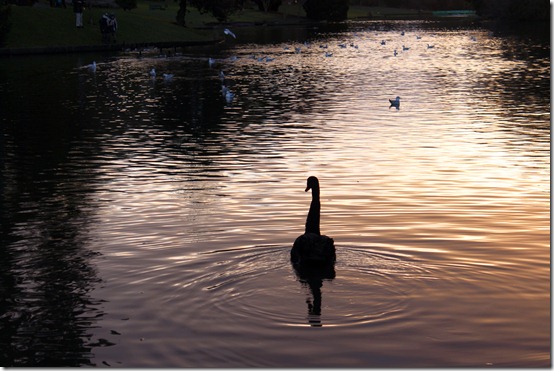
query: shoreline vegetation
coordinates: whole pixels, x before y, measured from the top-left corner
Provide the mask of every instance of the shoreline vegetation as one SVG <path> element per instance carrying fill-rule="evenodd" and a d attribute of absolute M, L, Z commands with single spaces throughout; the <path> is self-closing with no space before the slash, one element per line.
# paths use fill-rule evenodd
<path fill-rule="evenodd" d="M 317 23 L 306 18 L 306 14 L 300 3 L 289 5 L 283 3 L 278 12 L 264 12 L 252 7 L 244 9 L 231 15 L 227 23 L 220 23 L 210 14 L 202 14 L 192 7 L 187 8 L 186 27 L 178 25 L 175 20 L 179 5 L 177 1 L 165 0 L 138 0 L 136 9 L 128 11 L 118 8 L 87 7 L 83 14 L 84 28 L 75 28 L 75 16 L 70 0 L 66 7 L 51 7 L 49 0 L 40 0 L 32 6 L 10 6 L 10 29 L 0 51 L 0 56 L 15 55 L 120 50 L 149 47 L 168 48 L 215 44 L 223 41 L 222 26 L 285 26 Z M 472 19 L 478 19 L 474 12 L 466 10 L 458 13 L 424 11 L 413 9 L 355 5 L 350 5 L 348 12 L 348 20 L 397 20 L 434 19 L 459 16 Z M 106 12 L 116 14 L 118 26 L 114 43 L 102 43 L 98 19 Z"/>
<path fill-rule="evenodd" d="M 264 12 L 254 8 L 246 8 L 239 12 L 231 15 L 228 22 L 221 24 L 210 14 L 202 14 L 192 7 L 187 8 L 186 27 L 177 25 L 175 19 L 179 4 L 175 1 L 157 1 L 139 0 L 135 9 L 126 12 L 122 9 L 96 7 L 86 8 L 83 14 L 84 28 L 75 28 L 75 15 L 69 0 L 66 8 L 51 7 L 48 0 L 40 0 L 33 6 L 11 6 L 10 22 L 11 28 L 0 51 L 0 55 L 14 55 L 98 51 L 130 49 L 152 46 L 162 48 L 215 44 L 223 41 L 222 26 L 240 27 L 245 26 L 283 26 L 316 23 L 307 19 L 300 4 L 282 5 L 277 12 Z M 348 14 L 348 20 L 365 19 L 415 19 L 433 17 L 432 12 L 423 12 L 411 9 L 359 6 L 351 5 Z M 115 43 L 102 43 L 99 22 L 100 17 L 107 12 L 116 14 L 118 25 Z"/>

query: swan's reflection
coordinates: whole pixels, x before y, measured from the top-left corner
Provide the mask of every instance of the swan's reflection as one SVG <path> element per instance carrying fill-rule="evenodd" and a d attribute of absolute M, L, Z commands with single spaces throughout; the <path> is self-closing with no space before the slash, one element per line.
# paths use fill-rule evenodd
<path fill-rule="evenodd" d="M 308 323 L 314 327 L 321 327 L 322 289 L 324 279 L 325 280 L 331 280 L 335 278 L 336 274 L 334 267 L 334 264 L 318 265 L 301 265 L 293 264 L 294 270 L 298 279 L 304 287 L 309 286 L 311 297 L 307 298 L 306 302 L 308 306 Z"/>

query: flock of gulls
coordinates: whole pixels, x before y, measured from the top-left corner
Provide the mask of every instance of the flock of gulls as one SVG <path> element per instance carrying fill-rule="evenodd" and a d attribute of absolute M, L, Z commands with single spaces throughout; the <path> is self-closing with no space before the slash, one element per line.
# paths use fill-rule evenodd
<path fill-rule="evenodd" d="M 229 88 L 226 83 L 224 71 L 219 70 L 219 76 L 221 83 L 221 94 L 227 103 L 231 103 L 236 96 Z M 218 63 L 223 61 L 228 62 L 235 62 L 239 57 L 233 56 L 228 58 L 222 59 L 208 58 L 208 64 L 210 68 L 215 67 Z M 294 47 L 294 54 L 301 54 L 304 50 L 312 48 L 312 44 L 306 41 L 302 45 Z M 275 60 L 275 57 L 263 56 L 259 56 L 251 55 L 249 58 L 259 62 L 263 62 L 267 63 Z M 402 47 L 393 49 L 392 56 L 397 57 L 403 52 L 408 52 L 411 48 L 402 43 Z M 329 58 L 333 57 L 333 52 L 327 50 L 330 46 L 327 44 L 322 44 L 318 46 L 322 50 L 324 58 Z M 359 50 L 358 44 L 352 42 L 350 43 L 339 43 L 338 46 L 341 50 L 349 48 Z M 389 99 L 390 104 L 389 108 L 393 108 L 400 109 L 400 97 L 398 96 L 394 99 Z M 84 68 L 91 72 L 96 73 L 97 65 L 94 60 L 92 63 L 84 66 Z M 236 39 L 237 37 L 235 33 L 226 27 L 223 31 L 225 35 Z M 173 80 L 174 74 L 164 73 L 161 76 L 165 82 Z M 154 81 L 158 76 L 157 72 L 154 67 L 147 73 Z M 386 46 L 388 41 L 383 39 L 377 42 L 380 46 Z M 426 49 L 435 49 L 434 45 L 427 43 Z M 284 50 L 290 52 L 293 47 L 285 45 Z M 421 40 L 422 36 L 416 35 L 416 40 Z M 471 41 L 478 41 L 475 37 L 471 36 Z M 358 33 L 354 33 L 354 39 L 359 37 Z M 405 32 L 401 31 L 400 36 L 406 36 Z"/>

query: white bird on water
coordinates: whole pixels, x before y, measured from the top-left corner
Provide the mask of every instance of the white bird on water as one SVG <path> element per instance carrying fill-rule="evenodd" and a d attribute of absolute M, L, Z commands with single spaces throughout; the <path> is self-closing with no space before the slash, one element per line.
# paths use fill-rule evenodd
<path fill-rule="evenodd" d="M 227 28 L 225 28 L 223 32 L 224 32 L 224 34 L 231 36 L 236 39 L 236 36 L 232 31 Z"/>
<path fill-rule="evenodd" d="M 389 110 L 391 107 L 395 107 L 398 110 L 400 106 L 400 97 L 398 96 L 393 100 L 394 99 L 389 99 L 390 105 Z"/>
<path fill-rule="evenodd" d="M 88 70 L 92 72 L 96 72 L 96 70 L 97 66 L 95 61 L 92 62 L 92 63 L 85 66 Z"/>
<path fill-rule="evenodd" d="M 229 103 L 233 100 L 234 96 L 234 93 L 231 92 L 229 88 L 228 88 L 224 85 L 222 85 L 222 87 L 221 91 L 223 96 L 227 102 L 228 103 Z"/>
<path fill-rule="evenodd" d="M 169 81 L 173 79 L 174 75 L 175 74 L 167 74 L 165 73 L 164 72 L 163 77 L 165 81 Z"/>
<path fill-rule="evenodd" d="M 152 68 L 149 73 L 150 76 L 152 77 L 156 77 L 156 73 L 155 68 Z"/>

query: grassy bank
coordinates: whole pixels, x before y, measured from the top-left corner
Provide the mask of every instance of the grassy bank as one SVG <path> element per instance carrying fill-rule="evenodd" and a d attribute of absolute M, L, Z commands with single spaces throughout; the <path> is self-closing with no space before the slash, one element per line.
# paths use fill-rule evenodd
<path fill-rule="evenodd" d="M 81 29 L 75 28 L 75 18 L 72 7 L 62 8 L 51 8 L 47 0 L 40 0 L 34 7 L 12 6 L 11 30 L 7 38 L 5 48 L 25 48 L 68 47 L 88 45 L 101 45 L 101 36 L 98 23 L 101 15 L 108 10 L 99 8 L 85 9 L 84 16 L 85 27 Z M 190 6 L 186 18 L 187 27 L 178 26 L 175 22 L 178 6 L 177 1 L 165 0 L 166 10 L 150 9 L 151 1 L 139 0 L 137 8 L 130 11 L 124 11 L 120 9 L 109 9 L 117 18 L 119 27 L 117 31 L 117 43 L 126 44 L 169 42 L 209 42 L 221 37 L 221 32 L 211 30 L 209 26 L 218 23 L 212 16 L 200 13 Z M 300 5 L 282 5 L 279 13 L 265 13 L 253 8 L 248 8 L 231 16 L 229 20 L 231 23 L 278 24 L 286 24 L 305 21 L 305 13 Z M 395 19 L 403 17 L 412 18 L 419 14 L 414 10 L 379 7 L 351 6 L 348 15 L 350 19 L 369 18 L 376 19 Z"/>
<path fill-rule="evenodd" d="M 52 8 L 41 2 L 35 7 L 23 7 L 13 6 L 11 20 L 12 27 L 6 41 L 6 48 L 92 45 L 101 44 L 101 36 L 98 23 L 101 16 L 107 10 L 98 8 L 84 9 L 84 28 L 78 30 L 75 26 L 75 16 L 71 6 L 64 8 Z M 117 43 L 133 43 L 170 41 L 207 41 L 213 39 L 212 32 L 198 30 L 189 27 L 185 28 L 177 25 L 173 22 L 178 9 L 172 4 L 165 10 L 150 10 L 146 2 L 140 2 L 137 9 L 129 12 L 118 9 L 109 10 L 115 13 L 118 21 Z M 191 18 L 196 18 L 196 22 L 200 22 L 200 15 L 191 14 Z"/>

